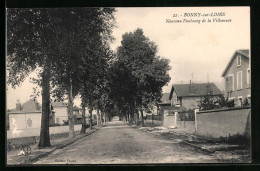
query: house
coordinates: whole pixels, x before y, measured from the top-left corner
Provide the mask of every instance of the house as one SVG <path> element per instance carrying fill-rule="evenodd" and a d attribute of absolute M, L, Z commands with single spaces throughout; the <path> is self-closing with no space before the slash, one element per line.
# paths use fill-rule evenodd
<path fill-rule="evenodd" d="M 171 105 L 174 106 L 182 106 L 188 109 L 193 109 L 197 107 L 198 107 L 198 103 L 201 98 L 206 95 L 211 94 L 211 96 L 215 97 L 223 95 L 223 94 L 217 87 L 214 83 L 200 83 L 194 84 L 196 83 L 192 83 L 188 84 L 176 84 L 172 85 L 172 87 L 169 98 L 171 101 Z"/>
<path fill-rule="evenodd" d="M 232 100 L 233 99 L 234 99 L 236 106 L 241 106 L 242 103 L 245 98 L 247 98 L 250 104 L 251 98 L 251 80 L 250 67 L 249 54 L 249 50 L 247 49 L 245 50 L 237 50 L 235 51 L 227 65 L 222 74 L 223 79 L 224 77 L 225 85 L 225 96 Z"/>
<path fill-rule="evenodd" d="M 62 101 L 57 101 L 59 102 L 51 102 L 51 106 L 52 106 L 55 113 L 55 123 L 58 124 L 62 124 L 60 125 L 64 124 L 63 120 L 66 121 L 68 120 L 68 107 L 69 109 L 68 103 L 66 103 Z"/>
<path fill-rule="evenodd" d="M 81 124 L 83 122 L 83 118 L 81 112 L 81 108 L 80 108 L 77 106 L 73 106 L 73 114 L 75 117 L 75 124 Z"/>
<path fill-rule="evenodd" d="M 170 93 L 163 93 L 159 103 L 158 102 L 158 106 L 154 105 L 150 107 L 152 108 L 148 110 L 144 110 L 144 116 L 151 115 L 160 115 L 161 106 L 170 106 L 170 102 L 169 97 Z M 140 112 L 139 115 L 140 117 Z"/>
<path fill-rule="evenodd" d="M 81 112 L 81 108 L 77 106 L 73 106 L 73 114 L 80 114 Z"/>
<path fill-rule="evenodd" d="M 35 98 L 32 98 L 23 104 L 21 104 L 19 100 L 17 100 L 16 107 L 16 108 L 9 111 L 8 114 L 9 118 L 10 130 L 17 129 L 27 129 L 40 128 L 41 126 L 41 120 L 42 112 L 41 105 L 37 102 Z M 50 123 L 50 125 L 53 124 L 54 120 L 54 116 L 55 116 L 54 112 L 52 112 L 49 119 Z"/>
<path fill-rule="evenodd" d="M 169 107 L 170 105 L 171 107 L 171 102 L 169 97 L 170 95 L 170 93 L 163 93 L 162 96 L 161 101 L 162 102 L 158 103 L 159 109 L 158 107 L 159 113 L 162 117 L 163 116 L 165 108 Z"/>

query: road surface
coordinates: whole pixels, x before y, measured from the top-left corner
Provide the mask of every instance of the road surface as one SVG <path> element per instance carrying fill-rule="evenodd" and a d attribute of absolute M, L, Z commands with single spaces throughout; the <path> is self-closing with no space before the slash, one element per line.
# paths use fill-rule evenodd
<path fill-rule="evenodd" d="M 170 140 L 163 140 L 157 136 L 144 132 L 132 127 L 121 121 L 113 121 L 108 123 L 98 131 L 81 139 L 74 143 L 62 149 L 57 150 L 45 158 L 43 158 L 34 164 L 134 164 L 157 163 L 217 163 L 218 161 L 214 157 L 204 153 L 196 151 L 195 149 L 186 146 L 180 145 L 178 141 Z"/>

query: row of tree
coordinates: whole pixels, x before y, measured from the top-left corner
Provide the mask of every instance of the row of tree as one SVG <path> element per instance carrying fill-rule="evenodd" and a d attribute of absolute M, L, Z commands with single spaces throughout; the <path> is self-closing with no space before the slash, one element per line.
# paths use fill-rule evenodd
<path fill-rule="evenodd" d="M 91 116 L 94 106 L 103 110 L 102 105 L 106 97 L 99 98 L 106 85 L 105 78 L 109 60 L 113 57 L 113 53 L 110 48 L 109 44 L 113 39 L 111 34 L 115 24 L 114 14 L 115 8 L 65 8 L 61 9 L 7 9 L 7 63 L 10 67 L 8 84 L 10 84 L 14 87 L 21 84 L 29 73 L 33 72 L 37 68 L 41 68 L 39 75 L 39 79 L 32 80 L 42 87 L 42 117 L 39 147 L 43 147 L 50 146 L 49 129 L 50 99 L 50 94 L 54 94 L 55 98 L 62 99 L 65 93 L 68 97 L 69 110 L 68 115 L 70 132 L 69 137 L 75 137 L 74 133 L 73 100 L 76 95 L 80 95 L 82 100 L 83 116 L 85 119 L 85 107 L 89 106 Z M 85 123 L 83 123 L 81 132 L 85 133 Z M 92 128 L 92 122 L 90 122 L 90 128 Z"/>
<path fill-rule="evenodd" d="M 114 115 L 118 115 L 125 118 L 128 121 L 138 123 L 139 112 L 141 113 L 143 125 L 143 111 L 148 109 L 159 101 L 161 97 L 162 87 L 168 83 L 170 79 L 168 72 L 170 68 L 168 60 L 157 56 L 157 46 L 146 37 L 141 29 L 123 35 L 121 45 L 115 54 L 110 48 L 110 43 L 113 41 L 112 30 L 116 25 L 114 16 L 115 8 L 65 8 L 61 9 L 7 9 L 7 63 L 10 67 L 8 83 L 14 87 L 21 84 L 29 73 L 33 72 L 36 68 L 40 68 L 39 78 L 32 81 L 42 87 L 42 117 L 39 147 L 45 147 L 50 146 L 49 127 L 50 103 L 51 95 L 55 98 L 61 100 L 67 94 L 69 107 L 68 115 L 69 121 L 69 136 L 74 137 L 73 101 L 76 96 L 81 96 L 82 105 L 81 103 L 83 120 L 81 133 L 85 133 L 86 129 L 85 116 L 85 108 L 89 108 L 90 118 L 90 129 L 92 129 L 92 110 L 97 110 L 98 124 L 102 124 L 102 118 L 106 119 Z"/>
<path fill-rule="evenodd" d="M 160 101 L 162 92 L 162 87 L 166 85 L 170 80 L 168 72 L 170 69 L 168 60 L 157 56 L 157 48 L 156 44 L 148 39 L 144 34 L 142 29 L 138 29 L 133 32 L 125 33 L 122 37 L 121 46 L 118 47 L 117 52 L 116 58 L 111 66 L 110 71 L 110 75 L 111 79 L 110 83 L 111 91 L 110 96 L 116 106 L 121 117 L 124 117 L 126 121 L 138 124 L 139 118 L 139 111 L 141 115 L 141 122 L 143 127 L 144 125 L 143 112 L 152 108 Z"/>

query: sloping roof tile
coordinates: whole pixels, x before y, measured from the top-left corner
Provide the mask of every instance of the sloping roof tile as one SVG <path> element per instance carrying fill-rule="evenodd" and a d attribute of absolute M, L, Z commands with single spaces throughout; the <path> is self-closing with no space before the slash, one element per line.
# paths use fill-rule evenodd
<path fill-rule="evenodd" d="M 170 97 L 170 99 L 174 90 L 178 96 L 181 97 L 188 97 L 193 96 L 195 97 L 200 96 L 204 96 L 208 94 L 210 92 L 212 92 L 212 95 L 221 95 L 223 94 L 217 87 L 214 83 L 201 83 L 197 84 L 176 84 L 172 86 L 172 89 Z"/>
<path fill-rule="evenodd" d="M 222 74 L 222 77 L 226 76 L 225 75 L 225 74 L 231 65 L 233 60 L 235 57 L 237 53 L 238 53 L 249 59 L 249 50 L 247 49 L 239 49 L 241 50 L 236 50 L 233 54 L 227 65 L 224 70 Z"/>
<path fill-rule="evenodd" d="M 161 103 L 170 103 L 170 98 L 169 100 L 170 94 L 171 93 L 164 93 L 162 94 Z"/>
<path fill-rule="evenodd" d="M 8 113 L 14 113 L 12 112 L 16 113 L 20 113 L 33 112 L 40 112 L 41 110 L 41 106 L 38 102 L 31 99 L 29 100 L 23 104 L 21 106 L 21 110 L 19 111 L 15 110 L 17 109 L 13 109 Z"/>
<path fill-rule="evenodd" d="M 74 114 L 75 118 L 79 119 L 83 117 L 82 116 L 81 114 Z"/>
<path fill-rule="evenodd" d="M 81 108 L 77 106 L 74 106 L 73 109 L 73 111 L 81 110 Z"/>

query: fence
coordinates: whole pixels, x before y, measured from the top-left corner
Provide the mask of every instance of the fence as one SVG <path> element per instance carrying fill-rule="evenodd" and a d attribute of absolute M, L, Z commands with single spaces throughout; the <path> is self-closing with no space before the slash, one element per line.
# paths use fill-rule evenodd
<path fill-rule="evenodd" d="M 194 111 L 190 110 L 183 112 L 179 112 L 178 115 L 178 121 L 195 121 L 195 115 Z"/>
<path fill-rule="evenodd" d="M 145 124 L 149 124 L 162 125 L 162 117 L 159 115 L 155 115 L 151 114 L 153 115 L 146 115 L 144 118 L 144 122 Z"/>
<path fill-rule="evenodd" d="M 162 120 L 162 117 L 159 115 L 145 115 L 147 116 L 143 118 L 146 120 Z"/>

